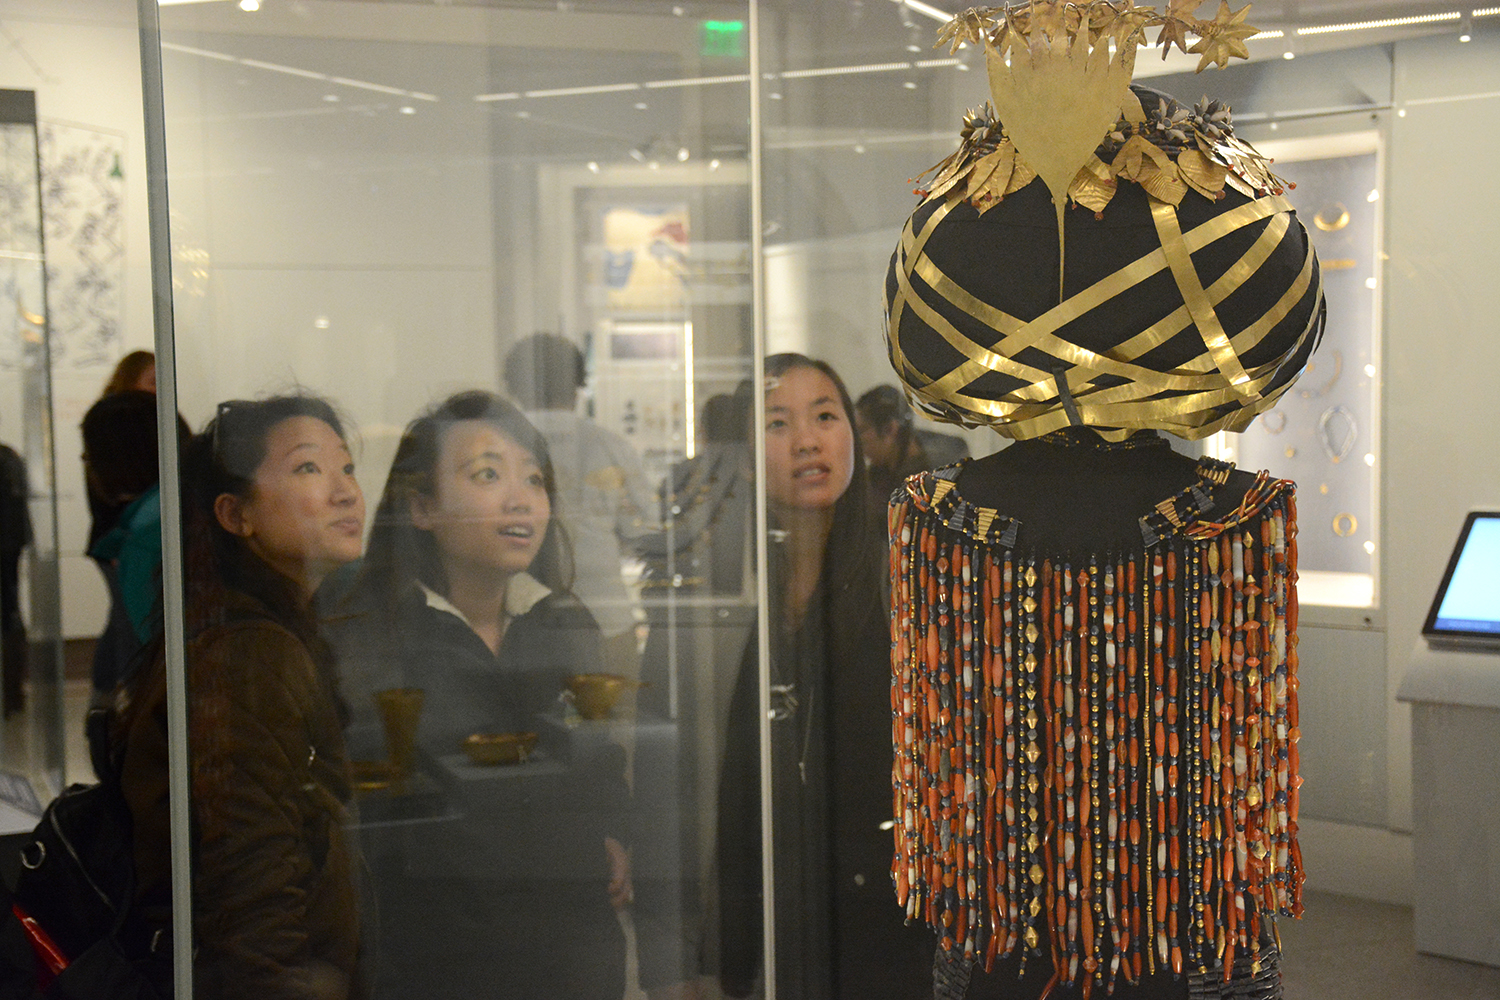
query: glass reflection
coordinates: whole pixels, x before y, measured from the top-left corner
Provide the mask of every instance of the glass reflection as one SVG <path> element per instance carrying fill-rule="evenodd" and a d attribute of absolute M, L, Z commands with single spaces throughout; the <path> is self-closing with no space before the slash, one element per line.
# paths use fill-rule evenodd
<path fill-rule="evenodd" d="M 849 393 L 830 365 L 796 354 L 778 354 L 766 359 L 766 495 L 772 543 L 770 560 L 772 869 L 775 898 L 775 980 L 777 997 L 921 996 L 929 991 L 933 941 L 923 928 L 905 926 L 889 882 L 891 835 L 889 633 L 879 579 L 883 539 L 869 517 L 868 482 Z M 731 706 L 719 798 L 722 988 L 730 997 L 750 996 L 761 971 L 761 843 L 756 821 L 761 808 L 756 645 L 748 644 Z"/>
<path fill-rule="evenodd" d="M 625 939 L 614 909 L 630 898 L 624 753 L 605 730 L 582 723 L 558 698 L 571 689 L 584 717 L 603 717 L 578 675 L 600 676 L 605 659 L 599 624 L 572 589 L 571 545 L 559 515 L 561 497 L 547 441 L 515 406 L 490 393 L 471 391 L 451 397 L 407 426 L 378 509 L 365 562 L 334 635 L 355 716 L 373 714 L 376 699 L 394 689 L 421 691 L 417 774 L 391 774 L 391 794 L 365 803 L 379 929 L 373 928 L 377 996 L 619 998 L 624 991 Z M 387 837 L 373 823 L 382 815 L 410 822 Z M 427 808 L 418 792 L 434 785 L 442 791 Z"/>

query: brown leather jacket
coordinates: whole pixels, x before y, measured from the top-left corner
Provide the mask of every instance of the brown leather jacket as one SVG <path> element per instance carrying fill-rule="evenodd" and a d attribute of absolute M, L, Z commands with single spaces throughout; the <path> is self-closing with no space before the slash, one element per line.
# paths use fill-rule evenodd
<path fill-rule="evenodd" d="M 236 595 L 229 622 L 206 629 L 188 647 L 195 852 L 193 872 L 194 894 L 195 996 L 227 1000 L 343 1000 L 353 995 L 358 934 L 354 849 L 344 825 L 350 786 L 334 677 L 319 666 L 302 642 L 254 601 Z M 138 696 L 145 700 L 128 716 L 121 783 L 135 819 L 135 848 L 141 898 L 161 899 L 170 882 L 164 668 L 159 657 Z"/>

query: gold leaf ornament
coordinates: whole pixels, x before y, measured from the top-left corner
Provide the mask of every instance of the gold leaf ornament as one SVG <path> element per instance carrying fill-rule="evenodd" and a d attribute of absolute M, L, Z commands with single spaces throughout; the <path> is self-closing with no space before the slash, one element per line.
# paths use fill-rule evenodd
<path fill-rule="evenodd" d="M 1184 182 L 1200 194 L 1212 200 L 1218 198 L 1224 188 L 1229 171 L 1227 167 L 1211 160 L 1198 149 L 1189 149 L 1180 153 L 1177 160 L 1178 173 Z"/>
<path fill-rule="evenodd" d="M 1249 58 L 1245 40 L 1259 33 L 1259 29 L 1244 21 L 1250 9 L 1249 3 L 1237 11 L 1231 12 L 1227 0 L 1220 0 L 1219 12 L 1214 19 L 1201 25 L 1199 29 L 1200 39 L 1187 52 L 1202 55 L 1196 71 L 1200 72 L 1213 62 L 1223 69 L 1231 57 Z"/>
<path fill-rule="evenodd" d="M 1132 77 L 1137 46 L 1136 38 L 1111 35 L 1116 45 L 1112 54 L 1106 37 L 1092 45 L 1087 29 L 1091 12 L 1072 8 L 1081 21 L 1075 33 L 1068 30 L 1068 4 L 1046 0 L 1030 5 L 1028 35 L 1012 32 L 1001 46 L 987 45 L 986 52 L 990 89 L 995 108 L 1021 160 L 1034 169 L 1050 191 L 1057 215 L 1060 248 L 1063 240 L 1063 217 L 1070 185 L 1117 120 Z"/>
<path fill-rule="evenodd" d="M 1102 218 L 1102 214 L 1117 190 L 1117 183 L 1109 165 L 1094 156 L 1079 170 L 1068 193 L 1074 202 L 1094 212 L 1097 218 Z"/>

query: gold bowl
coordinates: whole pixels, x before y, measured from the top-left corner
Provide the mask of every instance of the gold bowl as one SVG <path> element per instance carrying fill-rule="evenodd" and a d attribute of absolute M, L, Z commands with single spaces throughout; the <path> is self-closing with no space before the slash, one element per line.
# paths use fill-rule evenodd
<path fill-rule="evenodd" d="M 534 732 L 515 732 L 511 733 L 475 733 L 464 739 L 463 750 L 476 765 L 492 766 L 524 763 L 534 749 L 538 740 L 538 734 Z"/>
<path fill-rule="evenodd" d="M 604 673 L 584 673 L 570 676 L 564 681 L 579 715 L 588 720 L 601 720 L 607 718 L 621 695 L 626 689 L 640 687 L 640 683 L 621 675 Z"/>

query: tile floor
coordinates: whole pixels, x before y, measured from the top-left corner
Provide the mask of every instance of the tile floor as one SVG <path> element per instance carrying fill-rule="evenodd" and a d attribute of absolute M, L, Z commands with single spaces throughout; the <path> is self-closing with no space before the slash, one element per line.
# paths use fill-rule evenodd
<path fill-rule="evenodd" d="M 1410 908 L 1323 893 L 1306 893 L 1304 917 L 1298 921 L 1281 920 L 1284 988 L 1287 1000 L 1500 1000 L 1500 968 L 1418 954 L 1413 947 L 1413 913 Z"/>

